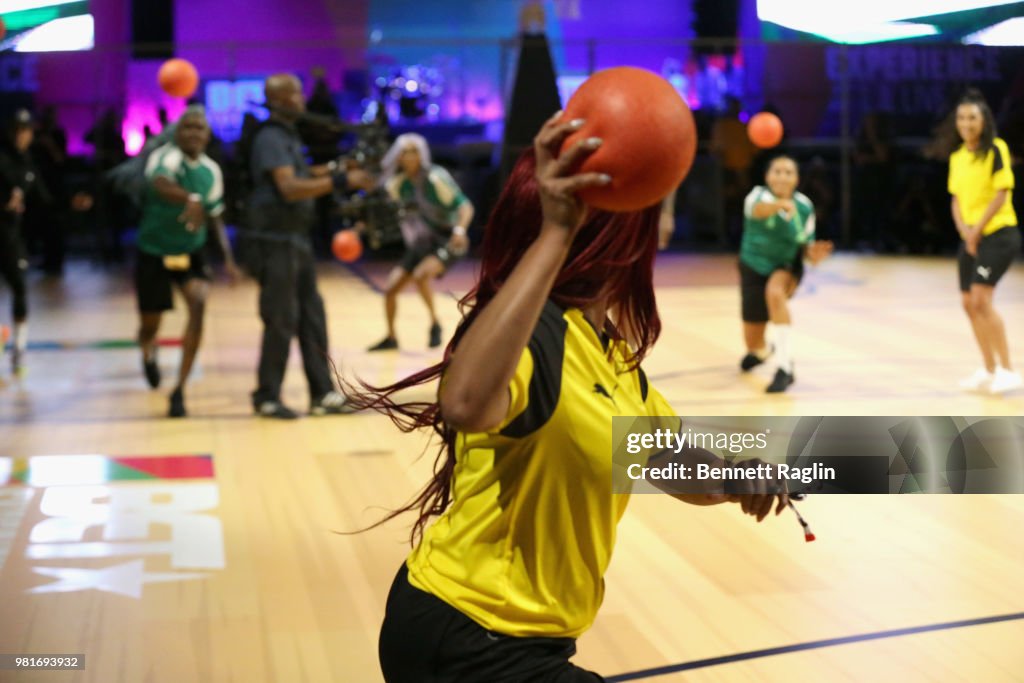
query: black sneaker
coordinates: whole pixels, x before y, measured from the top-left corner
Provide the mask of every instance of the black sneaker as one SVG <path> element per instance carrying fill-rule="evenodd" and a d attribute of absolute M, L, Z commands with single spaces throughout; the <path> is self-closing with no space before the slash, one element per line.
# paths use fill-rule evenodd
<path fill-rule="evenodd" d="M 780 393 L 786 391 L 787 388 L 795 382 L 795 375 L 792 373 L 788 373 L 780 368 L 777 371 L 771 383 L 766 389 L 766 393 Z"/>
<path fill-rule="evenodd" d="M 747 372 L 765 362 L 775 350 L 772 346 L 763 358 L 753 353 L 747 353 L 742 359 L 740 365 L 741 371 Z"/>
<path fill-rule="evenodd" d="M 143 367 L 146 380 L 150 387 L 154 389 L 158 388 L 161 381 L 161 373 L 155 356 L 151 359 L 147 359 L 143 356 Z"/>
<path fill-rule="evenodd" d="M 299 417 L 297 413 L 287 407 L 279 401 L 265 401 L 256 406 L 256 413 L 258 416 L 285 420 L 293 420 Z"/>
<path fill-rule="evenodd" d="M 178 418 L 185 417 L 187 413 L 184 402 L 182 387 L 179 387 L 174 390 L 170 396 L 169 405 L 168 416 L 172 418 Z"/>
<path fill-rule="evenodd" d="M 310 410 L 310 414 L 314 416 L 335 415 L 350 414 L 356 412 L 356 409 L 347 403 L 347 397 L 343 394 L 337 391 L 332 391 L 312 403 Z"/>
<path fill-rule="evenodd" d="M 759 358 L 758 356 L 752 353 L 747 353 L 742 359 L 740 365 L 741 371 L 747 372 L 756 367 L 764 362 L 764 359 Z"/>
<path fill-rule="evenodd" d="M 397 340 L 393 337 L 388 336 L 376 345 L 369 347 L 368 351 L 373 352 L 389 350 L 394 350 L 398 348 Z"/>
<path fill-rule="evenodd" d="M 441 345 L 441 337 L 442 331 L 441 327 L 438 323 L 434 323 L 430 328 L 429 333 L 429 348 L 435 348 Z"/>

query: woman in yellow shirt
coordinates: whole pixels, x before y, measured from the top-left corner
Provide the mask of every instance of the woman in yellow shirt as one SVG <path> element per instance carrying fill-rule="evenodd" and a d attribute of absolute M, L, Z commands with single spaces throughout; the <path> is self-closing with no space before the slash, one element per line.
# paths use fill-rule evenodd
<path fill-rule="evenodd" d="M 1003 320 L 993 306 L 994 287 L 1021 250 L 1021 238 L 1012 202 L 1014 181 L 1007 144 L 997 136 L 992 112 L 981 94 L 972 90 L 964 95 L 957 106 L 955 126 L 962 143 L 950 156 L 948 188 L 952 196 L 951 209 L 954 221 L 962 239 L 958 257 L 962 301 L 985 364 L 960 384 L 965 389 L 1000 394 L 1022 387 L 1022 376 L 1012 369 Z"/>
<path fill-rule="evenodd" d="M 386 412 L 402 429 L 431 428 L 443 440 L 432 479 L 417 499 L 398 512 L 418 510 L 413 550 L 392 585 L 380 638 L 380 662 L 387 683 L 595 682 L 604 679 L 571 664 L 576 638 L 592 624 L 604 596 L 604 576 L 629 495 L 612 493 L 612 416 L 672 416 L 674 412 L 639 367 L 661 331 L 651 277 L 657 245 L 660 204 L 633 213 L 615 214 L 588 209 L 574 196 L 577 189 L 611 182 L 603 174 L 570 172 L 602 143 L 592 137 L 559 154 L 562 141 L 583 122 L 560 122 L 558 113 L 542 127 L 533 147 L 515 165 L 486 229 L 478 284 L 462 302 L 464 314 L 442 362 L 389 387 L 351 393 L 356 406 Z M 675 495 L 684 502 L 700 505 L 732 501 L 760 520 L 783 509 L 788 500 L 767 482 L 746 481 L 741 495 Z M 435 402 L 399 403 L 391 398 L 395 392 L 441 379 Z"/>

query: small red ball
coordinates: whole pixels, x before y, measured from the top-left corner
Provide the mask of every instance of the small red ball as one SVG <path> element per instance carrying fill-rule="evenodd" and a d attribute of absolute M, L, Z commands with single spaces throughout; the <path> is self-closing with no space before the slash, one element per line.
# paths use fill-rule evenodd
<path fill-rule="evenodd" d="M 198 88 L 199 76 L 195 66 L 187 60 L 173 57 L 162 64 L 158 73 L 158 82 L 161 89 L 169 95 L 173 97 L 187 98 L 192 96 Z"/>
<path fill-rule="evenodd" d="M 357 260 L 362 255 L 362 244 L 358 235 L 355 230 L 341 230 L 336 234 L 332 242 L 332 250 L 336 258 L 343 262 L 351 263 Z"/>
<path fill-rule="evenodd" d="M 751 117 L 747 129 L 749 138 L 754 145 L 763 149 L 774 147 L 781 142 L 784 130 L 781 120 L 776 115 L 769 112 L 761 112 Z"/>

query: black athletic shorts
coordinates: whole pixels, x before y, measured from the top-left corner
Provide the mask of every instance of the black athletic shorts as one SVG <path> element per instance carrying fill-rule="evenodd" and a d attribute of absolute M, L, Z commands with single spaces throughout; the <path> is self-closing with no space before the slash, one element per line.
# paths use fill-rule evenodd
<path fill-rule="evenodd" d="M 430 255 L 435 255 L 440 261 L 445 271 L 459 258 L 447 248 L 447 240 L 434 240 L 429 243 L 409 248 L 405 252 L 399 265 L 406 272 L 411 274 L 422 261 Z"/>
<path fill-rule="evenodd" d="M 188 266 L 182 269 L 172 269 L 167 267 L 164 256 L 155 256 L 139 250 L 137 259 L 135 279 L 139 311 L 147 313 L 160 312 L 173 309 L 172 285 L 183 286 L 187 281 L 197 278 L 207 280 L 211 279 L 210 269 L 202 248 L 188 255 Z"/>
<path fill-rule="evenodd" d="M 1020 230 L 1015 226 L 1011 226 L 982 237 L 977 250 L 977 256 L 973 257 L 966 252 L 964 243 L 959 244 L 958 263 L 960 290 L 968 293 L 972 284 L 995 286 L 1021 251 L 1021 239 Z"/>
<path fill-rule="evenodd" d="M 769 314 L 766 296 L 766 288 L 770 276 L 762 275 L 741 261 L 739 265 L 741 281 L 741 303 L 742 321 L 750 323 L 765 323 L 769 321 Z M 773 273 L 777 270 L 785 270 L 792 274 L 798 285 L 802 279 L 804 272 L 802 253 L 798 253 L 793 262 L 787 265 L 780 265 L 773 269 Z"/>
<path fill-rule="evenodd" d="M 575 653 L 575 640 L 571 638 L 517 638 L 491 632 L 435 596 L 417 589 L 408 582 L 407 566 L 403 563 L 390 590 L 379 642 L 379 658 L 386 683 L 575 683 L 602 683 L 602 677 L 574 666 L 569 660 Z"/>

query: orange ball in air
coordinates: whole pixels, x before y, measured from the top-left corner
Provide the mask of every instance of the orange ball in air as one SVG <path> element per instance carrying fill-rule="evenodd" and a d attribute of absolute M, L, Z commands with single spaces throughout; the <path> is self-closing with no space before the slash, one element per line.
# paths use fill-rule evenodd
<path fill-rule="evenodd" d="M 748 137 L 754 145 L 763 149 L 774 147 L 781 142 L 784 130 L 781 120 L 776 115 L 769 112 L 761 112 L 751 117 L 747 127 Z"/>
<path fill-rule="evenodd" d="M 685 101 L 667 80 L 651 72 L 633 67 L 616 67 L 595 73 L 582 84 L 566 105 L 562 121 L 584 118 L 583 128 L 568 137 L 561 148 L 563 152 L 579 140 L 598 136 L 604 143 L 579 167 L 578 172 L 596 172 L 608 174 L 612 179 L 610 185 L 585 188 L 577 194 L 584 202 L 599 209 L 619 212 L 640 210 L 659 202 L 681 183 L 689 171 L 695 155 L 697 138 L 693 116 Z"/>
<path fill-rule="evenodd" d="M 194 64 L 184 59 L 172 58 L 162 64 L 158 73 L 158 82 L 160 87 L 164 92 L 173 97 L 187 98 L 192 96 L 198 87 L 199 81 L 199 76 Z"/>
<path fill-rule="evenodd" d="M 340 230 L 335 236 L 332 242 L 332 251 L 336 258 L 343 262 L 351 263 L 357 260 L 362 255 L 362 244 L 358 235 L 355 230 Z"/>

